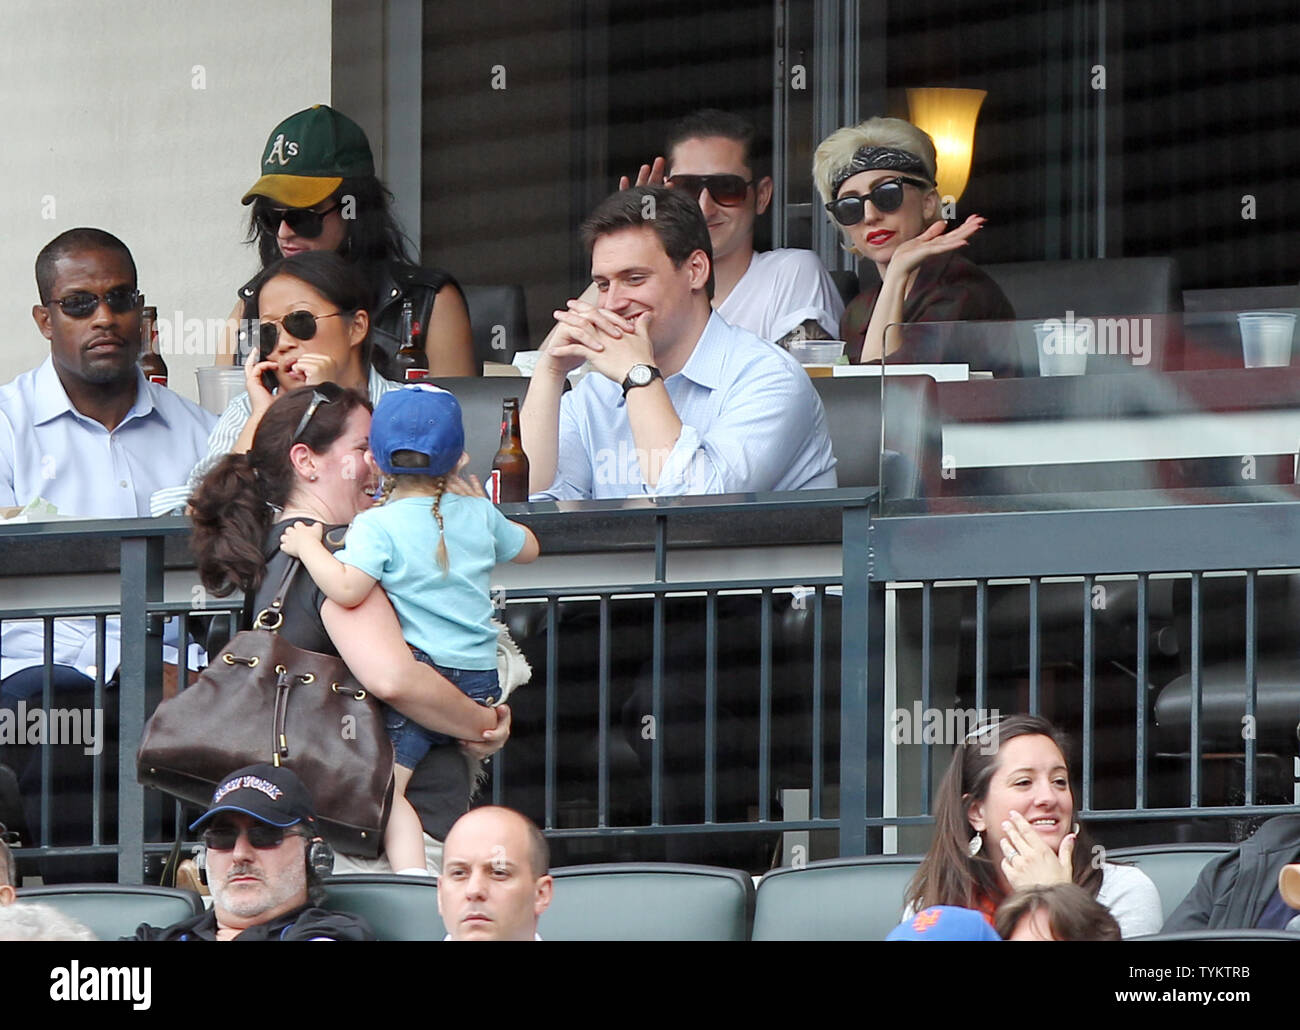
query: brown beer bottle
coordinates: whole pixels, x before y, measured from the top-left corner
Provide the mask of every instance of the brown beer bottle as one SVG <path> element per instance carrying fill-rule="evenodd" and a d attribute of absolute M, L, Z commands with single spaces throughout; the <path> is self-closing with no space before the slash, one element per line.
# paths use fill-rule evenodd
<path fill-rule="evenodd" d="M 427 356 L 419 340 L 420 326 L 413 319 L 413 305 L 411 299 L 405 299 L 403 303 L 400 319 L 399 337 L 400 345 L 391 362 L 396 374 L 406 381 L 418 381 L 428 377 L 429 369 Z"/>
<path fill-rule="evenodd" d="M 527 502 L 529 490 L 529 462 L 522 446 L 519 416 L 519 399 L 514 397 L 503 400 L 500 447 L 493 460 L 489 483 L 489 493 L 494 503 Z"/>
<path fill-rule="evenodd" d="M 138 362 L 144 374 L 149 381 L 165 387 L 168 385 L 168 368 L 158 349 L 157 311 L 155 306 L 146 306 L 142 308 L 141 325 L 141 347 Z"/>

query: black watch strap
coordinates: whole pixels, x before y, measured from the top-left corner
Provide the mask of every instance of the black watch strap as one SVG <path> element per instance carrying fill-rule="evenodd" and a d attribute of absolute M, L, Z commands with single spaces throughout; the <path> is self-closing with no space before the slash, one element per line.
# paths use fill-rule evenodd
<path fill-rule="evenodd" d="M 633 388 L 641 386 L 647 386 L 655 380 L 663 378 L 660 369 L 652 365 L 639 363 L 633 366 L 622 383 L 623 396 L 626 397 L 629 391 Z"/>

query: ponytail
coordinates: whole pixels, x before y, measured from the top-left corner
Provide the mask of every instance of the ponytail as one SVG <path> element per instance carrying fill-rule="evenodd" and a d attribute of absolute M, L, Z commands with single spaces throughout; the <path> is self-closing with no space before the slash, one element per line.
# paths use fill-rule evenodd
<path fill-rule="evenodd" d="M 189 501 L 193 525 L 191 547 L 197 559 L 198 572 L 203 585 L 219 598 L 239 589 L 247 593 L 257 590 L 265 573 L 264 541 L 269 530 L 273 510 L 267 501 L 261 479 L 248 454 L 241 453 L 224 456 L 204 478 Z"/>

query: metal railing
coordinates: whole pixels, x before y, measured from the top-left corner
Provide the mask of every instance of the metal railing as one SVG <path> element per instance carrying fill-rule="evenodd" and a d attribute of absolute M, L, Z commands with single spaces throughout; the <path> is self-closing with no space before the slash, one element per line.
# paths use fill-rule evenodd
<path fill-rule="evenodd" d="M 555 839 L 659 838 L 833 830 L 841 856 L 883 851 L 891 830 L 928 824 L 942 744 L 921 743 L 915 777 L 889 735 L 891 720 L 918 673 L 915 698 L 925 710 L 945 703 L 983 709 L 993 701 L 1038 712 L 1063 693 L 1055 674 L 1046 676 L 1053 604 L 1062 590 L 1077 591 L 1077 606 L 1063 608 L 1079 633 L 1077 696 L 1082 747 L 1080 816 L 1105 821 L 1168 820 L 1290 812 L 1297 806 L 1261 803 L 1256 767 L 1263 753 L 1254 736 L 1242 735 L 1244 782 L 1239 805 L 1214 798 L 1204 777 L 1205 587 L 1221 573 L 1238 574 L 1244 591 L 1244 716 L 1259 716 L 1260 633 L 1273 627 L 1259 600 L 1260 584 L 1296 564 L 1300 503 L 873 518 L 870 491 L 840 492 L 563 511 L 535 508 L 518 516 L 536 529 L 558 572 L 567 568 L 564 541 L 604 533 L 653 563 L 652 575 L 593 585 L 587 580 L 512 587 L 504 593 L 512 613 L 525 612 L 536 679 L 518 699 L 513 745 L 496 758 L 492 797 L 532 811 Z M 120 606 L 5 607 L 0 620 L 92 614 L 101 621 L 121 612 L 117 843 L 105 843 L 98 831 L 105 756 L 94 765 L 95 827 L 85 846 L 21 848 L 19 856 L 117 854 L 120 882 L 140 882 L 145 852 L 162 849 L 144 792 L 134 781 L 134 746 L 160 693 L 162 658 L 156 616 L 197 614 L 193 603 L 163 600 L 164 541 L 189 532 L 183 519 L 0 529 L 0 548 L 43 545 L 78 554 L 90 540 L 115 550 L 120 570 Z M 1186 749 L 1187 792 L 1174 802 L 1153 795 L 1152 668 L 1152 594 L 1173 575 L 1189 590 L 1185 652 L 1190 676 Z M 1132 586 L 1131 660 L 1132 796 L 1127 804 L 1099 804 L 1099 792 L 1113 794 L 1097 767 L 1113 767 L 1113 755 L 1099 751 L 1098 719 L 1114 717 L 1116 706 L 1099 693 L 1098 642 L 1115 636 L 1111 614 L 1091 604 L 1097 586 Z M 726 525 L 747 538 L 754 520 L 804 522 L 815 513 L 839 532 L 802 542 L 832 544 L 843 575 L 765 571 L 800 535 L 765 544 L 753 536 L 740 575 L 692 576 L 706 554 L 729 554 L 744 541 L 723 538 Z M 689 819 L 675 819 L 676 755 L 669 736 L 684 665 L 700 686 L 697 723 L 688 728 L 705 742 Z M 1010 620 L 1028 655 L 1011 683 L 991 652 L 990 627 L 1010 589 L 1025 591 L 1026 613 Z M 620 726 L 632 663 L 639 667 L 653 733 L 639 741 Z M 737 795 L 719 762 L 719 742 L 749 746 L 748 785 Z M 784 819 L 775 802 L 779 790 L 795 786 L 809 789 L 808 818 Z M 744 627 L 739 649 L 754 653 L 740 687 L 729 681 L 734 626 Z M 973 661 L 940 658 L 939 638 L 954 632 L 965 636 Z M 806 736 L 794 761 L 775 760 L 792 724 Z M 47 816 L 60 800 L 45 754 L 42 802 Z M 726 697 L 739 691 L 747 708 L 743 721 L 731 724 Z M 935 610 L 944 597 L 961 597 L 955 627 Z M 913 652 L 903 645 L 909 606 L 919 610 Z M 574 763 L 569 748 L 576 739 L 594 746 L 595 759 Z M 677 633 L 688 623 L 696 637 L 681 666 Z M 647 759 L 629 773 L 625 744 L 631 739 Z M 620 807 L 618 794 L 633 782 L 645 800 Z M 100 661 L 94 704 L 108 703 Z M 723 814 L 738 799 L 749 808 L 739 819 Z M 47 676 L 43 704 L 56 704 Z M 587 553 L 611 553 L 587 538 Z M 649 642 L 640 658 L 634 635 Z M 887 664 L 886 644 L 899 650 Z"/>
<path fill-rule="evenodd" d="M 1261 604 L 1261 583 L 1290 584 L 1281 574 L 1297 567 L 1300 504 L 1286 502 L 1171 507 L 876 518 L 871 527 L 873 611 L 882 608 L 885 592 L 912 589 L 919 593 L 919 699 L 922 710 L 934 706 L 937 686 L 934 655 L 937 634 L 961 632 L 971 658 L 956 675 L 977 711 L 987 711 L 996 694 L 1007 698 L 1009 677 L 1019 681 L 1020 710 L 1042 715 L 1048 695 L 1072 694 L 1081 746 L 1079 818 L 1113 823 L 1272 815 L 1300 810 L 1297 804 L 1260 803 L 1258 768 L 1266 753 L 1259 744 L 1261 636 L 1281 637 L 1286 610 L 1270 590 L 1270 611 Z M 1114 722 L 1118 713 L 1132 720 L 1117 734 L 1121 745 L 1133 744 L 1129 804 L 1098 804 L 1098 762 L 1117 768 L 1117 756 L 1099 746 L 1099 719 Z M 1015 608 L 998 644 L 1001 657 L 1019 635 L 1027 661 L 1013 662 L 1014 674 L 994 675 L 990 635 L 995 607 L 1012 589 L 1026 594 L 1024 606 Z M 1290 773 L 1300 717 L 1300 678 L 1285 702 L 1270 712 L 1274 739 L 1289 738 L 1273 757 Z M 917 814 L 879 820 L 884 827 L 927 823 L 934 798 L 932 757 L 943 750 L 923 741 Z M 1214 803 L 1207 795 L 1204 766 L 1210 760 L 1241 763 L 1242 781 L 1230 791 L 1240 803 Z M 1134 700 L 1125 714 L 1098 698 L 1103 686 L 1099 658 L 1132 683 Z M 1186 767 L 1186 788 L 1180 802 L 1166 785 L 1161 802 L 1153 799 L 1152 766 L 1159 757 Z M 1179 689 L 1186 687 L 1185 712 L 1172 710 L 1168 727 L 1153 726 L 1153 693 Z M 936 619 L 936 598 L 950 590 L 961 593 L 963 631 Z M 1047 637 L 1055 632 L 1055 660 L 1068 666 L 1064 685 L 1045 683 Z M 1168 656 L 1153 654 L 1153 640 L 1169 635 L 1182 680 L 1159 684 L 1170 671 Z M 1220 686 L 1213 694 L 1215 726 L 1206 721 L 1207 673 L 1217 671 Z M 1211 754 L 1203 742 L 1228 736 L 1240 702 L 1237 740 Z M 1107 608 L 1105 596 L 1126 593 L 1120 616 Z M 871 748 L 884 749 L 887 741 L 873 722 Z M 1164 612 L 1153 616 L 1153 593 L 1165 593 Z M 1215 639 L 1207 640 L 1205 625 L 1211 615 L 1220 627 Z M 1290 656 L 1292 649 L 1274 639 L 1273 655 Z M 1207 585 L 1231 585 L 1207 601 Z M 1061 645 L 1061 627 L 1078 638 Z M 1158 660 L 1167 666 L 1159 678 L 1152 673 Z M 1182 595 L 1168 608 L 1171 586 Z M 872 799 L 883 794 L 872 781 Z"/>

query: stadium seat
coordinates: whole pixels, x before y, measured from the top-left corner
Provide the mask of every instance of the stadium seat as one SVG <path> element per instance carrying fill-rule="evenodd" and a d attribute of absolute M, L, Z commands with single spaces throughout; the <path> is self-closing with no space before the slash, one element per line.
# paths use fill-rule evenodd
<path fill-rule="evenodd" d="M 1200 929 L 1133 937 L 1125 940 L 1142 942 L 1234 941 L 1285 941 L 1296 942 L 1300 941 L 1300 935 L 1281 930 L 1237 929 L 1220 929 L 1216 930 Z"/>
<path fill-rule="evenodd" d="M 517 284 L 497 285 L 462 285 L 470 322 L 475 356 L 481 370 L 483 362 L 487 361 L 510 364 L 517 351 L 529 349 L 525 295 L 523 287 Z"/>
<path fill-rule="evenodd" d="M 453 393 L 462 407 L 466 452 L 471 456 L 467 471 L 478 476 L 482 482 L 486 482 L 500 444 L 503 401 L 512 397 L 517 398 L 522 406 L 529 380 L 508 375 L 484 377 L 439 377 L 428 381 Z"/>
<path fill-rule="evenodd" d="M 539 932 L 545 940 L 613 941 L 650 940 L 662 941 L 679 940 L 746 941 L 753 891 L 752 878 L 738 870 L 679 864 L 612 863 L 552 869 L 555 883 L 553 902 L 540 919 Z"/>
<path fill-rule="evenodd" d="M 1159 891 L 1162 903 L 1162 916 L 1166 920 L 1188 894 L 1204 866 L 1214 858 L 1234 849 L 1234 845 L 1225 843 L 1178 843 L 1124 848 L 1106 851 L 1106 861 L 1133 864 L 1152 880 Z"/>
<path fill-rule="evenodd" d="M 800 940 L 881 941 L 901 921 L 904 890 L 920 864 L 921 856 L 877 856 L 812 862 L 801 868 L 791 867 L 776 869 L 763 876 L 757 889 L 752 940 Z"/>
<path fill-rule="evenodd" d="M 375 874 L 330 876 L 325 882 L 326 895 L 322 907 L 359 916 L 367 922 L 381 941 L 440 941 L 447 935 L 438 910 L 436 882 L 433 878 Z"/>
<path fill-rule="evenodd" d="M 67 884 L 23 888 L 18 891 L 18 901 L 46 904 L 87 927 L 102 941 L 131 936 L 142 922 L 157 927 L 166 927 L 201 914 L 204 908 L 200 896 L 188 890 L 155 886 L 134 886 L 103 884 Z"/>

